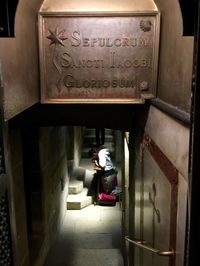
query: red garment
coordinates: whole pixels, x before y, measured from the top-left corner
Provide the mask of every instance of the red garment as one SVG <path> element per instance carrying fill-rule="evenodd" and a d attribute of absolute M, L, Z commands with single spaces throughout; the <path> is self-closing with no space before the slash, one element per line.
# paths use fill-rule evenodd
<path fill-rule="evenodd" d="M 114 195 L 110 195 L 103 193 L 99 193 L 99 199 L 103 201 L 110 201 L 115 202 L 116 200 L 116 196 Z"/>

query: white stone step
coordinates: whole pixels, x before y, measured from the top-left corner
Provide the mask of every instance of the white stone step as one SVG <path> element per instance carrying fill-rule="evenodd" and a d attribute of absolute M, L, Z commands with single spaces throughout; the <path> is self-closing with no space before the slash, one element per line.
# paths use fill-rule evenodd
<path fill-rule="evenodd" d="M 82 192 L 83 188 L 83 181 L 77 180 L 72 180 L 74 179 L 70 180 L 69 185 L 69 194 L 78 194 Z"/>
<path fill-rule="evenodd" d="M 67 209 L 70 210 L 79 210 L 87 206 L 88 206 L 93 203 L 93 200 L 91 196 L 87 196 L 88 190 L 87 188 L 83 188 L 82 192 L 78 194 L 69 194 L 67 198 Z"/>

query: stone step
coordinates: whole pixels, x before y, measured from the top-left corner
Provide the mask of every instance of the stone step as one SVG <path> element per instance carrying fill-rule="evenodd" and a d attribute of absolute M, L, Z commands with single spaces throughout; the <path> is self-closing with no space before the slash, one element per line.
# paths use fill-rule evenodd
<path fill-rule="evenodd" d="M 87 188 L 83 188 L 82 192 L 78 194 L 69 194 L 67 198 L 67 209 L 70 210 L 79 210 L 87 206 L 88 206 L 93 203 L 93 200 L 91 196 L 87 196 L 88 190 Z"/>
<path fill-rule="evenodd" d="M 87 135 L 95 135 L 95 128 L 85 128 L 84 134 Z M 105 135 L 113 135 L 114 134 L 114 130 L 112 129 L 105 128 Z"/>
<path fill-rule="evenodd" d="M 85 135 L 84 138 L 84 142 L 87 143 L 95 142 L 96 140 L 96 136 L 93 134 L 89 135 Z M 114 142 L 114 136 L 112 135 L 105 135 L 105 142 Z"/>
<path fill-rule="evenodd" d="M 77 166 L 79 167 L 74 167 L 72 174 L 72 180 L 84 180 L 85 174 L 86 169 L 83 167 Z"/>
<path fill-rule="evenodd" d="M 70 262 L 69 259 L 69 255 L 64 254 L 65 257 L 66 255 L 65 266 L 124 266 L 124 263 L 122 255 L 120 250 L 118 249 L 107 249 L 103 248 L 99 249 L 89 249 L 79 248 L 73 249 L 74 248 L 70 249 Z M 59 264 L 59 260 L 58 258 L 56 262 L 57 264 L 55 265 L 62 265 L 60 264 Z"/>
<path fill-rule="evenodd" d="M 93 168 L 93 163 L 92 163 L 90 158 L 82 158 L 80 162 L 80 166 L 84 168 L 85 168 L 84 185 L 84 187 L 91 188 L 91 185 L 93 181 L 94 177 L 94 175 L 96 172 Z"/>
<path fill-rule="evenodd" d="M 79 167 L 81 167 L 85 169 L 85 171 L 88 170 L 92 171 L 94 173 L 95 172 L 93 168 L 93 164 L 91 160 L 91 158 L 81 158 Z M 85 174 L 86 176 L 86 173 Z"/>
<path fill-rule="evenodd" d="M 79 180 L 72 180 L 74 179 L 70 180 L 69 185 L 69 194 L 78 194 L 82 192 L 83 188 L 83 181 Z"/>

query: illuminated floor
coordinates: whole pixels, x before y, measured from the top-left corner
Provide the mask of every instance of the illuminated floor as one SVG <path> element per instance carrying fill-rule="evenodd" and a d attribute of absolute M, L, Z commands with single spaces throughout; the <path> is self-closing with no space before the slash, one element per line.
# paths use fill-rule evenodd
<path fill-rule="evenodd" d="M 51 249 L 44 265 L 45 266 L 122 266 L 124 265 L 121 253 L 122 239 L 121 225 L 122 213 L 119 202 L 117 202 L 116 206 L 105 206 L 91 205 L 80 210 L 67 210 L 63 225 L 55 245 Z M 80 164 L 81 168 L 77 168 L 77 177 L 83 175 L 84 183 L 90 183 L 93 176 L 93 166 L 90 159 L 88 157 L 88 150 L 92 145 L 90 142 L 90 146 L 86 146 L 86 155 L 82 156 Z M 121 167 L 117 165 L 118 172 L 119 186 L 121 183 Z M 111 143 L 106 143 L 106 147 L 112 147 Z"/>
<path fill-rule="evenodd" d="M 81 210 L 68 210 L 59 236 L 55 244 L 50 251 L 46 261 L 45 266 L 124 266 L 121 254 L 121 209 L 118 202 L 115 207 L 108 207 L 91 205 Z"/>

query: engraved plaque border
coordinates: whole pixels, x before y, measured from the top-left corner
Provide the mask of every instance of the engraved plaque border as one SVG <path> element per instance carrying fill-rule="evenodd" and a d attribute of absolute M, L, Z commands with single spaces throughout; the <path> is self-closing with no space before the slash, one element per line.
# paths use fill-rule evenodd
<path fill-rule="evenodd" d="M 71 104 L 125 104 L 143 104 L 145 101 L 145 99 L 151 99 L 156 97 L 157 87 L 157 81 L 158 61 L 159 49 L 160 27 L 160 13 L 161 12 L 157 11 L 145 12 L 94 12 L 57 12 L 40 12 L 38 16 L 39 45 L 40 74 L 41 99 L 41 103 L 60 104 L 66 103 Z M 116 98 L 114 94 L 113 97 L 107 98 L 51 98 L 47 96 L 46 89 L 45 59 L 43 43 L 44 19 L 48 17 L 62 17 L 64 16 L 69 18 L 72 17 L 79 18 L 84 17 L 88 18 L 95 17 L 93 18 L 99 17 L 103 18 L 110 17 L 118 17 L 122 18 L 124 17 L 155 16 L 155 23 L 153 43 L 152 52 L 152 88 L 151 93 L 145 91 L 140 93 L 140 97 L 136 98 L 130 98 L 126 97 L 122 98 Z"/>

